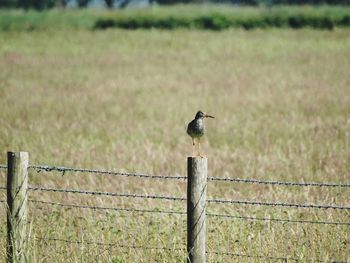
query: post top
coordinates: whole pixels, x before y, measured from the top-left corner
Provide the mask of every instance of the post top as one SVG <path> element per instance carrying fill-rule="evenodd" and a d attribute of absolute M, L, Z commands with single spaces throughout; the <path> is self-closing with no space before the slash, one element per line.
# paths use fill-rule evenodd
<path fill-rule="evenodd" d="M 193 160 L 199 161 L 202 160 L 207 160 L 207 157 L 199 156 L 188 156 L 187 159 L 188 161 Z"/>
<path fill-rule="evenodd" d="M 8 151 L 7 153 L 8 157 L 13 156 L 27 157 L 29 155 L 28 152 L 20 151 Z"/>
<path fill-rule="evenodd" d="M 204 162 L 208 162 L 208 158 L 207 157 L 199 156 L 188 156 L 187 158 L 187 162 L 189 163 L 193 163 L 193 162 L 197 163 Z"/>

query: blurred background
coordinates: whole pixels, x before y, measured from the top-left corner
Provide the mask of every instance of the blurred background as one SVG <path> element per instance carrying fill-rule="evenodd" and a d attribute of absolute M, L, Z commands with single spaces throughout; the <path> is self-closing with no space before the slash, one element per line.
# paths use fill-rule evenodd
<path fill-rule="evenodd" d="M 119 9 L 127 7 L 148 7 L 154 5 L 167 5 L 183 3 L 188 4 L 210 4 L 208 3 L 217 4 L 231 4 L 237 6 L 255 6 L 292 5 L 350 5 L 350 0 L 233 0 L 231 1 L 219 0 L 168 0 L 96 0 L 0 0 L 0 8 L 18 8 L 42 10 L 49 9 L 57 7 L 64 8 L 77 7 L 81 8 L 90 7 L 104 7 L 112 9 Z"/>

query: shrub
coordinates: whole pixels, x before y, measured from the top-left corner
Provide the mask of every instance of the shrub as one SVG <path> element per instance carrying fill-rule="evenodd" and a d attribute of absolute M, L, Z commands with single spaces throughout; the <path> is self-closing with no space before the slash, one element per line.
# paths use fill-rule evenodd
<path fill-rule="evenodd" d="M 211 14 L 213 15 L 202 16 L 196 19 L 195 19 L 194 23 L 195 27 L 204 29 L 219 30 L 225 29 L 231 26 L 231 21 L 225 16 L 221 14 Z"/>
<path fill-rule="evenodd" d="M 178 28 L 194 28 L 214 30 L 221 30 L 233 27 L 240 27 L 245 29 L 266 28 L 272 27 L 279 28 L 291 27 L 295 29 L 307 27 L 318 29 L 332 29 L 336 26 L 350 26 L 350 16 L 347 11 L 340 8 L 323 7 L 317 8 L 307 7 L 303 8 L 291 7 L 282 7 L 253 9 L 241 8 L 208 8 L 200 11 L 188 12 L 176 12 L 176 7 L 171 8 L 165 8 L 151 9 L 151 11 L 133 12 L 128 12 L 119 14 L 113 18 L 106 19 L 102 18 L 96 21 L 95 28 L 119 27 L 128 29 L 145 28 L 175 29 Z"/>
<path fill-rule="evenodd" d="M 116 26 L 115 25 L 115 20 L 110 18 L 105 18 L 103 19 L 98 19 L 95 24 L 94 27 L 96 29 L 104 29 L 112 27 Z"/>

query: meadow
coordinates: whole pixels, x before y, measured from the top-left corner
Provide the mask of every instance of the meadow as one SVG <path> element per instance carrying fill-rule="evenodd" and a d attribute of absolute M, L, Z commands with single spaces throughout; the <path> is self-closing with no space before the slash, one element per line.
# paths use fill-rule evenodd
<path fill-rule="evenodd" d="M 29 151 L 30 164 L 60 165 L 70 167 L 95 168 L 160 175 L 186 175 L 186 157 L 192 154 L 191 141 L 184 129 L 199 108 L 213 115 L 217 118 L 206 121 L 207 133 L 202 146 L 208 160 L 209 176 L 221 176 L 285 181 L 349 183 L 350 174 L 350 30 L 337 28 L 331 31 L 279 29 L 253 30 L 231 29 L 220 31 L 190 30 L 136 30 L 108 29 L 103 31 L 65 27 L 52 30 L 9 30 L 0 32 L 0 164 L 6 164 L 6 151 Z M 122 211 L 95 211 L 87 209 L 65 208 L 30 202 L 29 245 L 27 249 L 28 262 L 184 262 L 186 258 L 186 216 Z M 348 261 L 350 247 L 349 230 L 347 226 L 271 222 L 210 217 L 208 221 L 208 251 L 223 251 L 254 256 L 246 257 L 208 253 L 208 262 L 266 262 L 274 260 L 263 257 L 287 257 L 289 262 Z M 151 180 L 76 173 L 40 172 L 30 170 L 30 185 L 115 192 L 180 196 L 186 196 L 186 182 Z M 234 184 L 208 182 L 208 197 L 214 198 L 305 203 L 350 205 L 349 190 L 345 188 L 298 187 Z M 350 211 L 235 205 L 208 204 L 207 212 L 237 215 L 303 220 L 349 222 Z M 185 202 L 178 202 L 40 192 L 30 192 L 31 199 L 73 204 L 182 211 L 186 208 Z M 5 258 L 5 216 L 1 216 L 0 258 Z M 40 239 L 39 237 L 81 241 L 79 244 Z M 116 243 L 120 246 L 99 246 L 88 242 Z M 5 172 L 0 169 L 0 184 L 5 185 Z M 0 190 L 1 201 L 5 199 L 6 192 Z M 165 247 L 169 249 L 147 249 L 151 247 Z M 6 213 L 1 203 L 1 215 Z"/>

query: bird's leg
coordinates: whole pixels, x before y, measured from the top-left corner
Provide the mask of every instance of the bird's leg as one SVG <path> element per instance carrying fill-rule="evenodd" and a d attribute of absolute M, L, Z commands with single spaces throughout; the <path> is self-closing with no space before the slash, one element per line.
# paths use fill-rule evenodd
<path fill-rule="evenodd" d="M 192 142 L 193 146 L 192 156 L 195 156 L 195 140 L 196 139 L 192 138 Z"/>
<path fill-rule="evenodd" d="M 200 153 L 200 138 L 198 138 L 198 156 L 202 157 Z"/>

